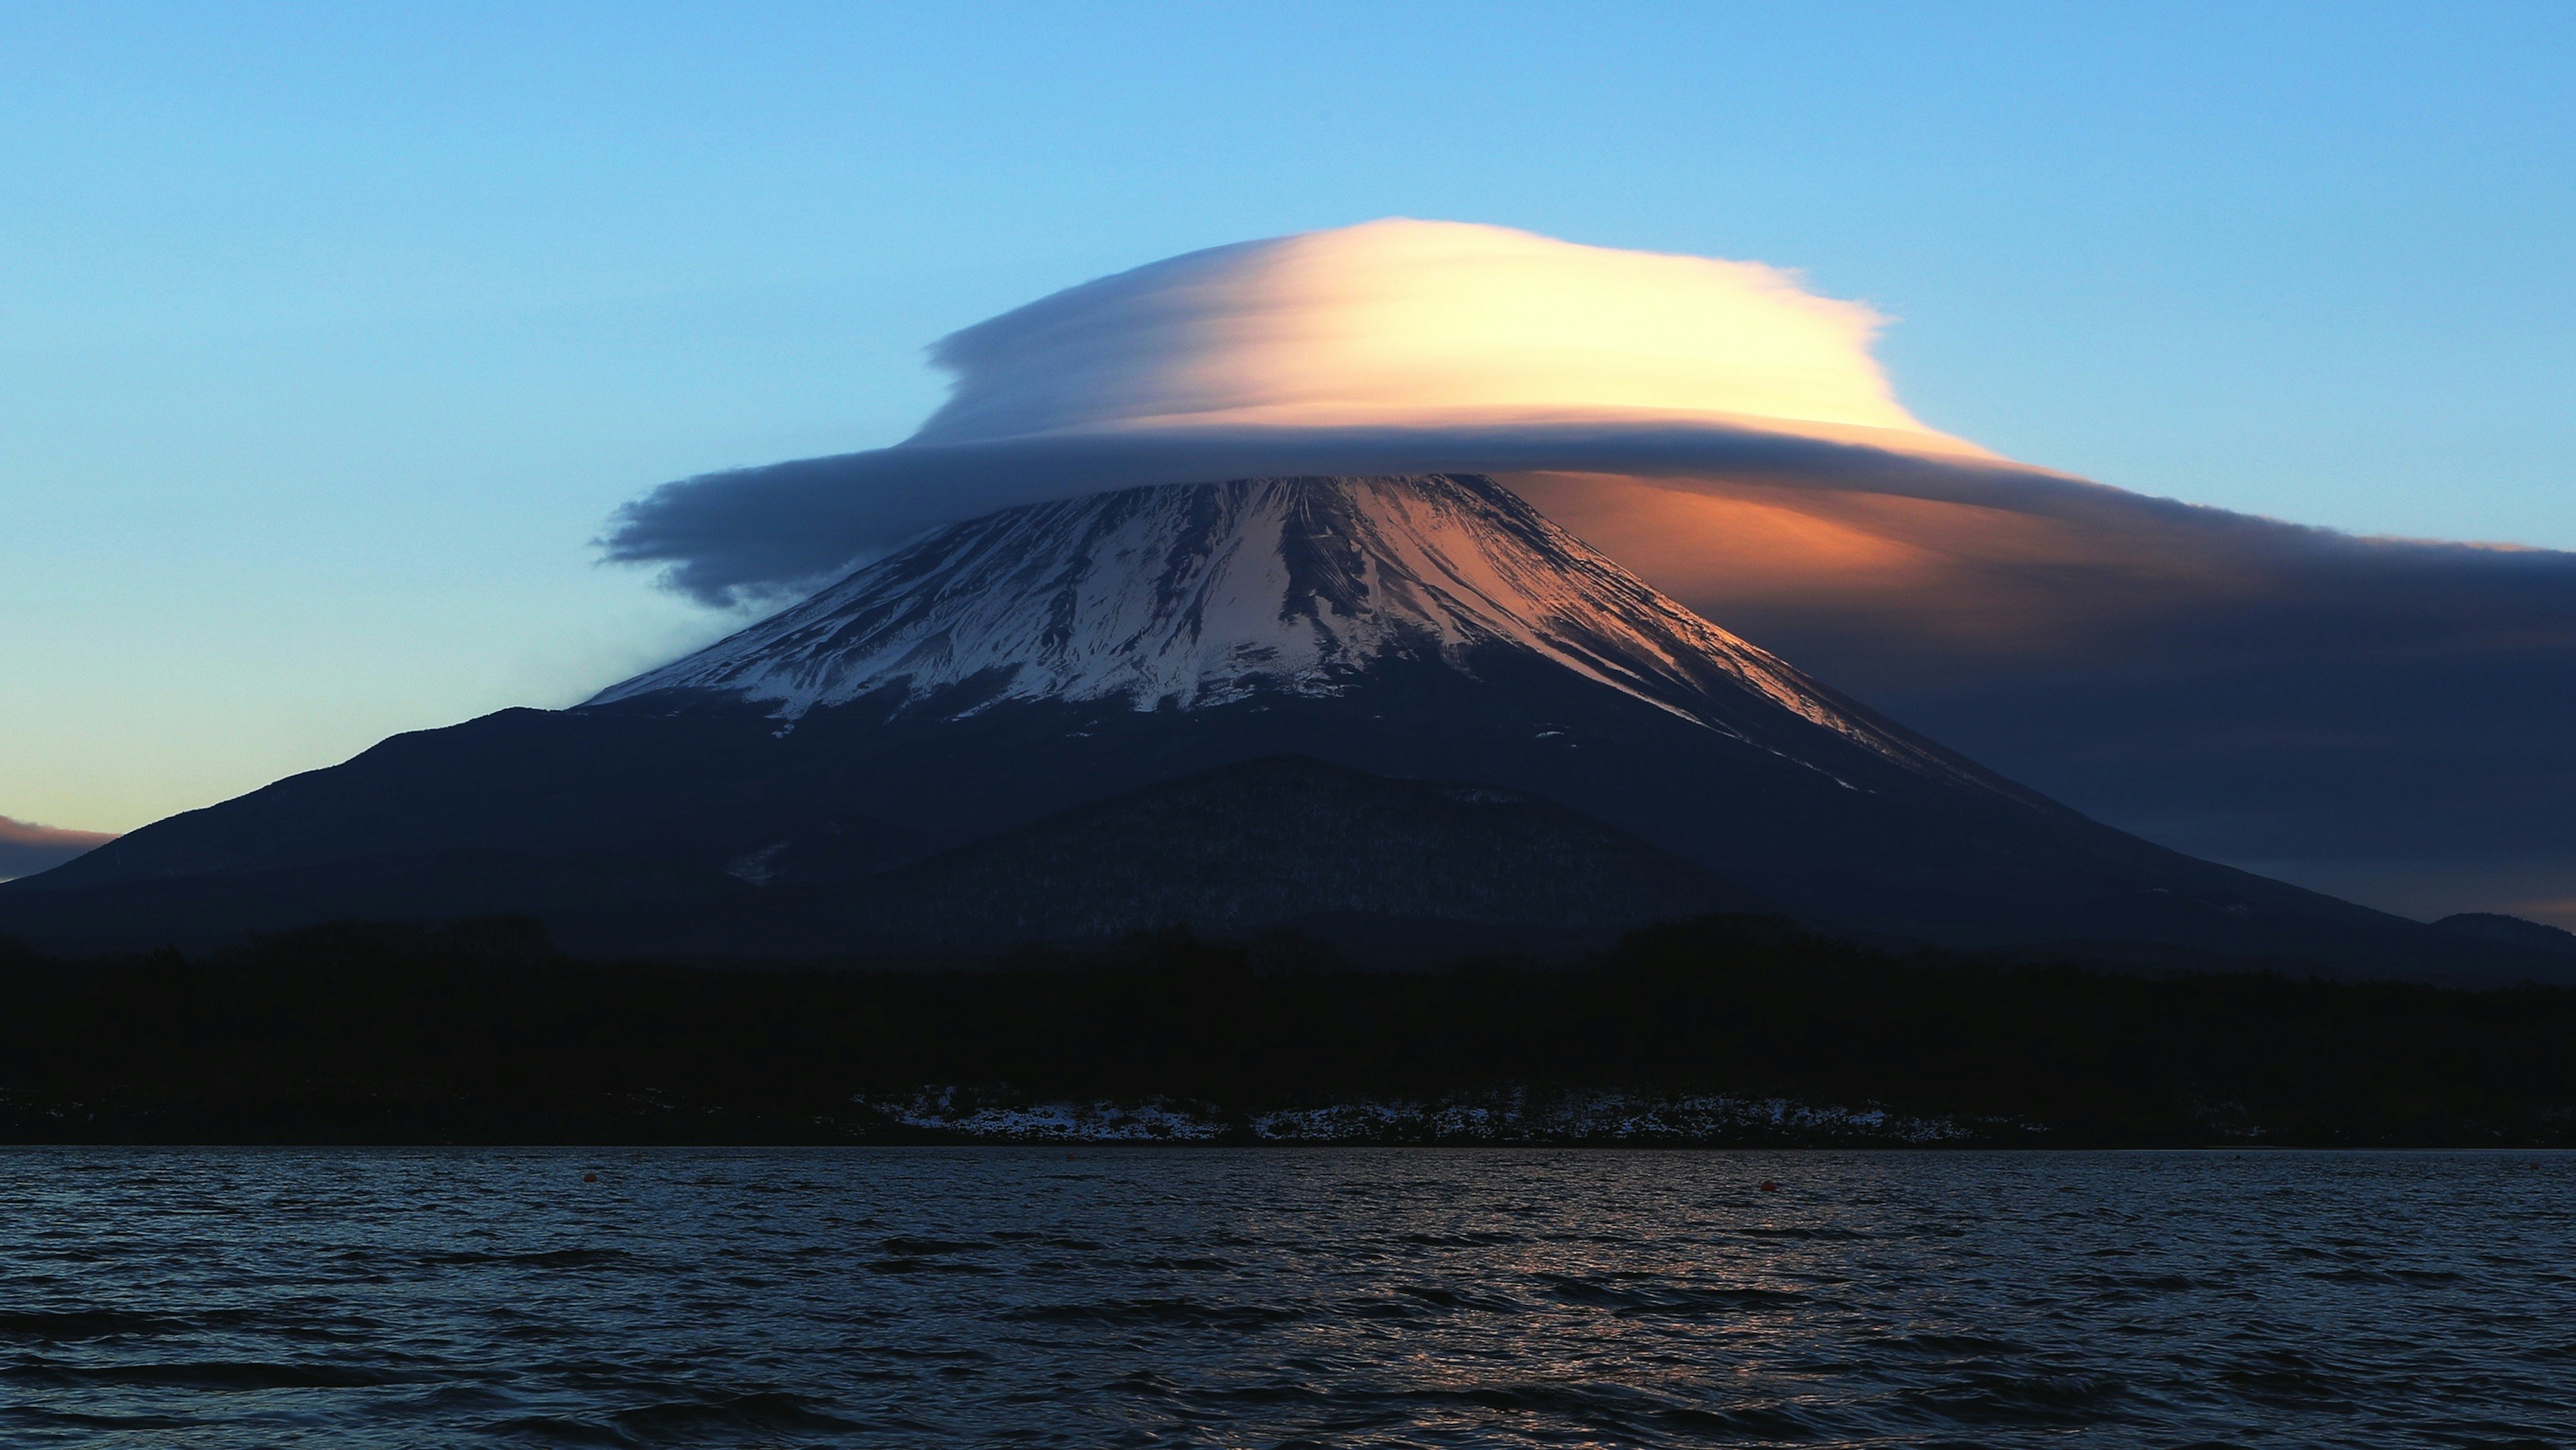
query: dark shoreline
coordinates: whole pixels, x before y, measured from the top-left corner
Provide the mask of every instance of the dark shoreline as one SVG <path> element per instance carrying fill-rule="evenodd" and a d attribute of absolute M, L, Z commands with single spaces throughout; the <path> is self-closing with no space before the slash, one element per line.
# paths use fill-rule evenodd
<path fill-rule="evenodd" d="M 2576 1146 L 2576 991 L 2538 987 L 2473 990 L 2243 973 L 2154 975 L 1881 952 L 1760 918 L 1715 918 L 1646 930 L 1573 970 L 1494 960 L 1417 973 L 1352 972 L 1293 939 L 1242 946 L 1156 936 L 1084 953 L 1026 951 L 971 972 L 779 971 L 570 961 L 525 922 L 315 928 L 198 959 L 172 953 L 67 963 L 0 948 L 0 1142 L 303 1145 L 960 1145 L 996 1142 L 1560 1147 L 2527 1148 Z"/>

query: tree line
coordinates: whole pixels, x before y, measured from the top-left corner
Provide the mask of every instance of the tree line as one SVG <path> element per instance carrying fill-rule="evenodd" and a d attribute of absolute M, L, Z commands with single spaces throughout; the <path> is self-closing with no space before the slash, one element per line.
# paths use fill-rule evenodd
<path fill-rule="evenodd" d="M 2537 987 L 2483 991 L 2244 974 L 2144 974 L 1879 951 L 1763 918 L 1721 917 L 1648 928 L 1576 969 L 1491 959 L 1414 972 L 1352 971 L 1296 936 L 1227 944 L 1176 934 L 911 970 L 767 970 L 567 959 L 528 921 L 318 927 L 214 953 L 61 962 L 0 942 L 0 1136 L 17 1141 L 843 1141 L 888 1135 L 851 1104 L 869 1096 L 961 1085 L 1004 1096 L 1182 1100 L 1222 1114 L 1489 1089 L 1732 1094 L 1951 1117 L 1976 1126 L 1970 1140 L 2079 1146 L 2245 1143 L 2436 1146 L 2576 1144 L 2576 992 Z"/>

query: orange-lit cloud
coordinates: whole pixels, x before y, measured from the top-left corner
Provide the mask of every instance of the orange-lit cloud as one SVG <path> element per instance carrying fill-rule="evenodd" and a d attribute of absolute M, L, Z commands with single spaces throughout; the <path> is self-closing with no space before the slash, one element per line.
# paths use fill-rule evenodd
<path fill-rule="evenodd" d="M 950 444 L 1072 433 L 1241 426 L 1270 428 L 1439 427 L 1547 420 L 1706 421 L 1946 454 L 1981 455 L 1980 449 L 1927 428 L 1901 406 L 1868 348 L 1884 319 L 1864 305 L 1810 294 L 1794 275 L 1762 264 L 1582 246 L 1500 227 L 1395 219 L 1190 253 L 1069 289 L 947 337 L 932 357 L 955 375 L 952 396 L 911 441 Z"/>
<path fill-rule="evenodd" d="M 1736 627 L 1812 633 L 1826 620 L 1842 620 L 1880 641 L 1890 654 L 1925 659 L 2039 657 L 2096 651 L 2104 637 L 2176 610 L 2203 612 L 2228 603 L 2248 604 L 2271 588 L 2258 557 L 2248 558 L 2230 516 L 2214 510 L 2144 509 L 2038 509 L 2026 501 L 1942 498 L 1762 477 L 1534 472 L 1501 476 L 1542 511 L 1702 613 Z M 2286 541 L 2276 533 L 2255 543 L 2255 556 Z"/>

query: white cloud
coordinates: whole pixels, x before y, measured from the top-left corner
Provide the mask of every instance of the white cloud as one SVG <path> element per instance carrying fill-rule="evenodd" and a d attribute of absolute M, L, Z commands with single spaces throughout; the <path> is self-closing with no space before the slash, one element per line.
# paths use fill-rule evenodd
<path fill-rule="evenodd" d="M 931 349 L 934 361 L 956 374 L 951 399 L 915 436 L 914 443 L 960 443 L 1073 432 L 1236 425 L 1288 427 L 1441 426 L 1512 420 L 1712 420 L 1799 433 L 1851 428 L 1885 431 L 1916 447 L 1957 452 L 1968 446 L 1927 429 L 1901 406 L 1868 349 L 1884 319 L 1864 305 L 1811 295 L 1793 274 L 1763 264 L 1587 247 L 1500 227 L 1395 219 L 1190 253 L 1069 289 L 949 336 Z"/>

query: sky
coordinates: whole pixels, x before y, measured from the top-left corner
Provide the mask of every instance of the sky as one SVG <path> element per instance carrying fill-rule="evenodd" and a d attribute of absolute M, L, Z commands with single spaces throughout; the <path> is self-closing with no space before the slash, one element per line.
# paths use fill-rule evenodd
<path fill-rule="evenodd" d="M 893 444 L 942 403 L 930 342 L 1061 288 L 1189 250 L 1400 215 L 1497 224 L 1586 244 L 1767 263 L 1889 319 L 1875 351 L 1914 418 L 2007 456 L 2153 494 L 2374 534 L 2576 545 L 2576 87 L 2576 11 L 2566 7 L 1378 6 L 12 7 L 0 11 L 0 815 L 115 831 L 344 758 L 381 737 L 517 704 L 564 705 L 740 623 L 600 560 L 595 542 L 619 504 L 698 472 Z"/>

